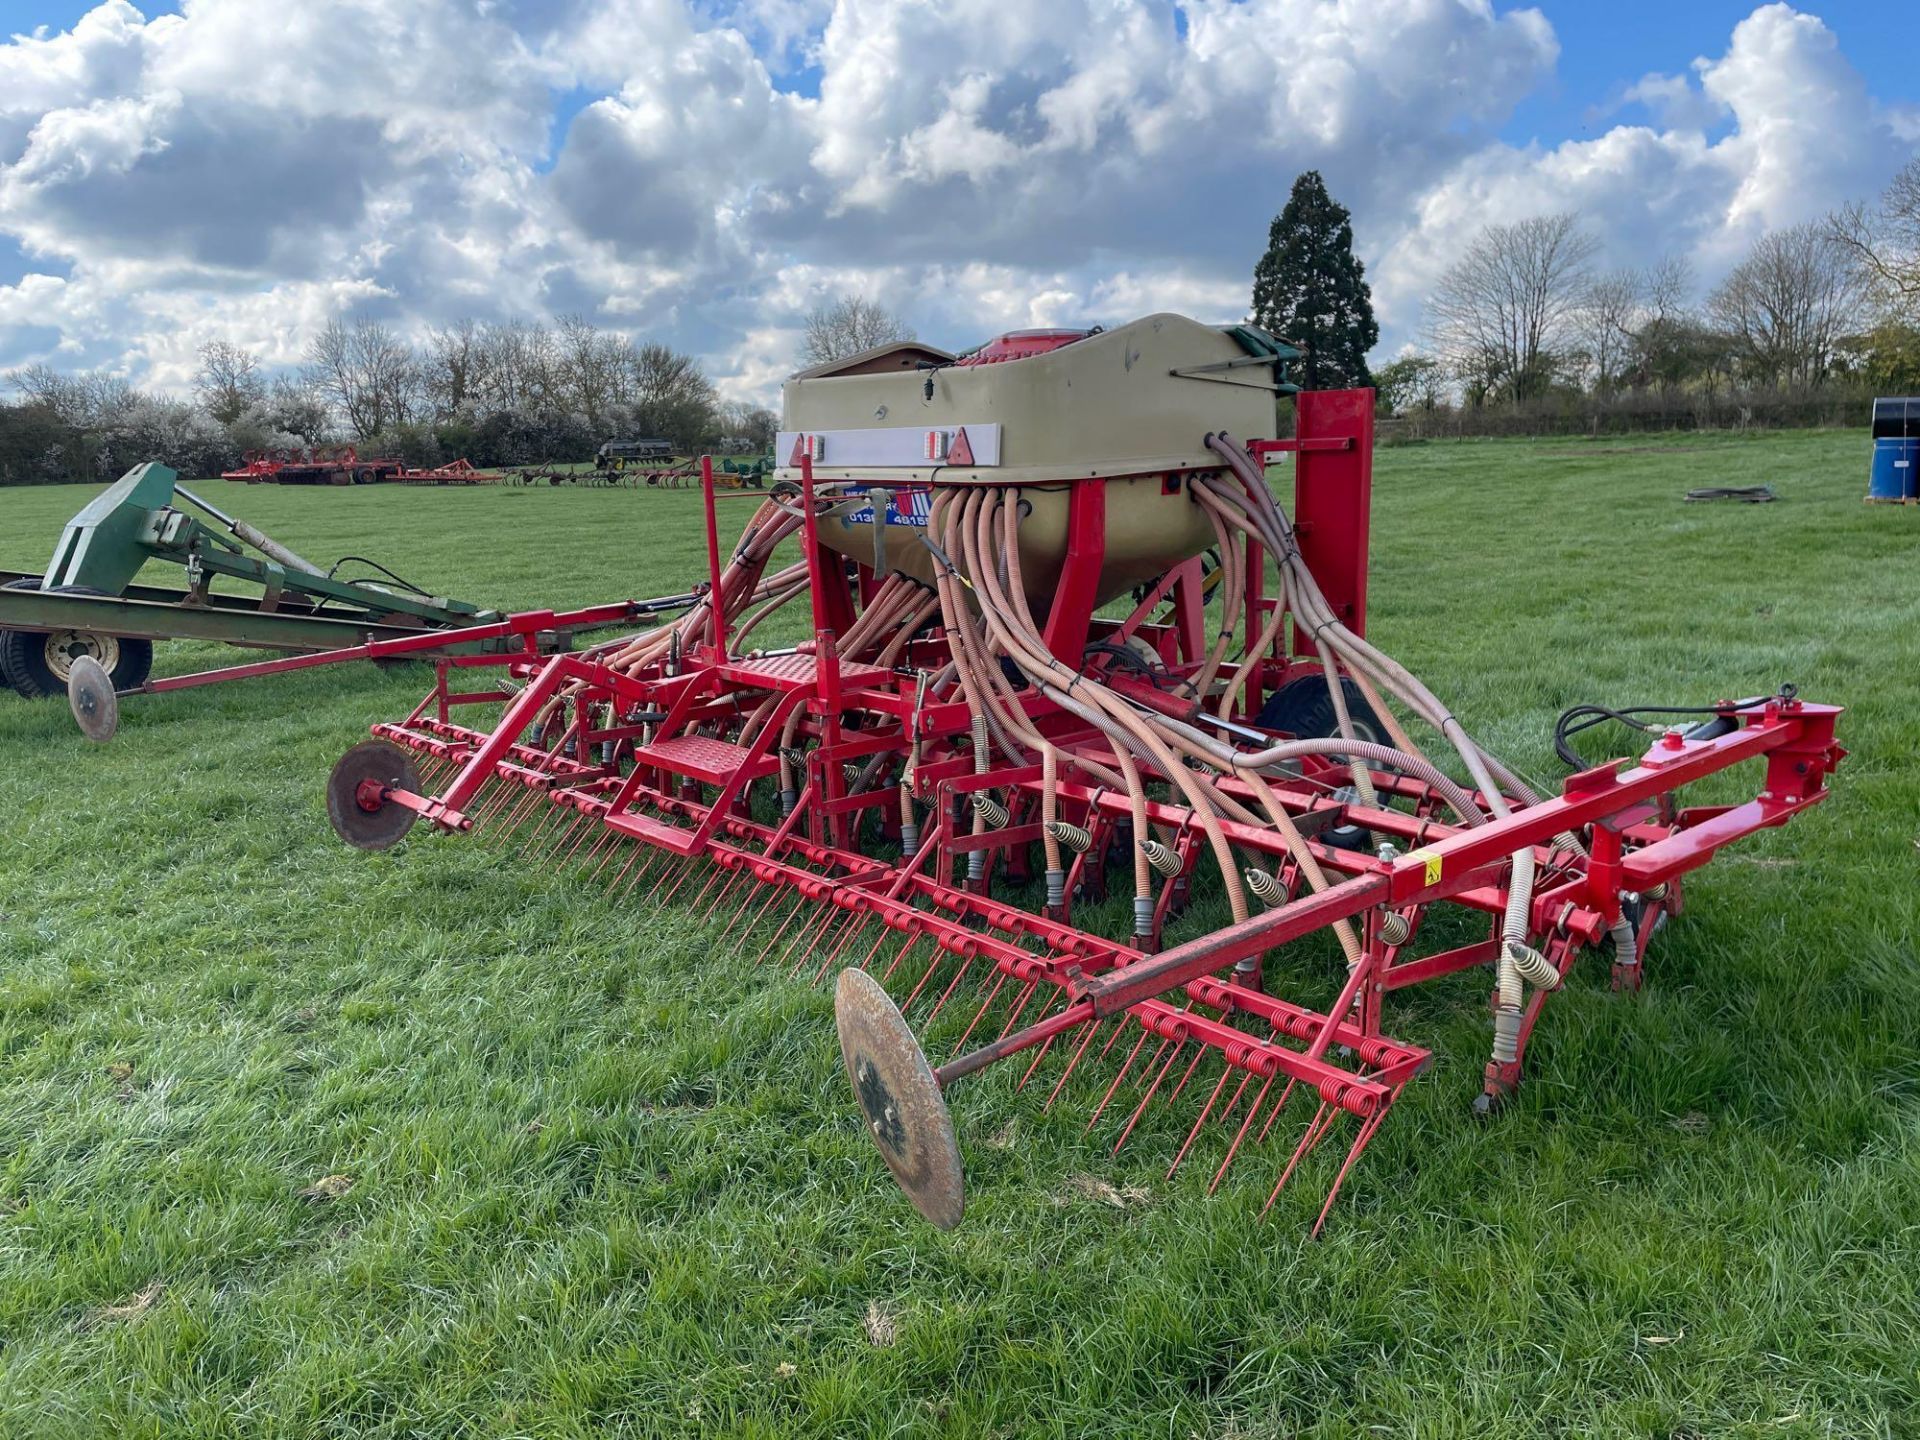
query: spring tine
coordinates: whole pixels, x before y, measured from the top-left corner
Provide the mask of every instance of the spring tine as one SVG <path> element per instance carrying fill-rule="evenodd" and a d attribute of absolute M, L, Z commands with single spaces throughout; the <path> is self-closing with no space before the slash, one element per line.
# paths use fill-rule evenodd
<path fill-rule="evenodd" d="M 596 862 L 586 876 L 588 881 L 597 880 L 612 856 L 620 852 L 624 844 L 624 837 L 602 825 L 601 835 L 585 859 Z"/>
<path fill-rule="evenodd" d="M 869 914 L 855 912 L 853 923 L 844 928 L 838 940 L 813 977 L 812 984 L 819 985 L 830 967 L 834 966 L 841 956 L 856 940 L 864 938 L 875 917 Z M 880 929 L 885 933 L 885 926 Z"/>
<path fill-rule="evenodd" d="M 1175 1101 L 1182 1092 L 1207 1051 L 1205 1045 L 1200 1045 L 1193 1061 L 1192 1061 L 1173 1090 L 1168 1094 L 1167 1099 L 1169 1106 Z"/>
<path fill-rule="evenodd" d="M 633 847 L 634 853 L 614 878 L 611 889 L 616 892 L 618 898 L 623 898 L 645 875 L 650 868 L 656 853 L 650 846 L 640 842 Z M 623 886 L 621 882 L 628 876 L 631 871 L 634 877 Z"/>
<path fill-rule="evenodd" d="M 1057 1034 L 1048 1037 L 1038 1048 L 1034 1058 L 1015 1086 L 1016 1091 L 1022 1089 L 1037 1069 L 1054 1042 L 1058 1038 Z M 1043 1003 L 1040 1013 L 1034 1017 L 1036 1023 L 1045 1017 L 1052 1005 L 1052 997 Z M 1097 1024 L 1088 1029 L 1098 1029 Z"/>
<path fill-rule="evenodd" d="M 587 827 L 568 849 L 561 863 L 571 864 L 581 845 L 590 837 L 595 837 L 595 843 L 607 833 L 604 828 L 587 816 L 581 817 L 588 822 Z"/>
<path fill-rule="evenodd" d="M 525 839 L 524 846 L 529 852 L 534 851 L 540 845 L 542 835 L 553 821 L 558 811 L 556 806 L 548 805 L 541 811 L 538 822 Z"/>
<path fill-rule="evenodd" d="M 531 793 L 521 797 L 509 811 L 504 821 L 496 828 L 496 832 L 502 840 L 510 837 L 523 821 L 527 813 L 532 797 Z"/>
<path fill-rule="evenodd" d="M 1092 1130 L 1131 1069 L 1137 1057 L 1153 1032 L 1142 1029 L 1139 1037 L 1088 1119 L 1084 1133 Z M 1147 1065 L 1150 1070 L 1162 1051 L 1170 1041 L 1163 1037 Z M 1123 1025 L 1116 1030 L 1125 1030 Z"/>
<path fill-rule="evenodd" d="M 577 812 L 571 812 L 571 818 L 542 858 L 546 862 L 563 864 L 580 841 L 584 817 Z"/>
<path fill-rule="evenodd" d="M 764 964 L 782 942 L 803 919 L 810 920 L 812 914 L 810 902 L 796 892 L 782 892 L 779 903 L 790 905 L 790 909 L 774 934 L 762 951 L 756 964 Z"/>
<path fill-rule="evenodd" d="M 1322 1100 L 1259 1214 L 1263 1217 L 1271 1207 L 1301 1161 L 1318 1143 L 1319 1139 L 1331 1123 L 1328 1112 L 1340 1113 L 1334 1107 Z"/>
<path fill-rule="evenodd" d="M 804 922 L 794 931 L 790 940 L 775 963 L 775 968 L 783 968 L 789 956 L 798 951 L 799 959 L 788 975 L 790 979 L 806 960 L 809 936 L 817 937 L 826 926 L 831 924 L 835 913 L 830 910 L 826 916 L 819 916 L 817 911 L 807 914 Z"/>
<path fill-rule="evenodd" d="M 1264 1141 L 1274 1122 L 1285 1108 L 1297 1082 L 1294 1078 L 1290 1078 L 1267 1121 L 1256 1138 L 1256 1144 Z"/>
<path fill-rule="evenodd" d="M 496 776 L 489 778 L 487 783 L 488 793 L 482 803 L 476 823 L 490 822 L 513 797 L 514 786 Z"/>
<path fill-rule="evenodd" d="M 597 882 L 606 871 L 606 867 L 618 856 L 625 856 L 624 861 L 605 882 L 610 895 L 617 889 L 629 866 L 633 864 L 635 857 L 629 852 L 639 846 L 616 846 L 609 847 L 602 860 L 591 879 Z"/>
<path fill-rule="evenodd" d="M 1100 1058 L 1104 1059 L 1127 1028 L 1123 1024 L 1114 1027 L 1100 1053 Z M 1143 1041 L 1145 1036 L 1143 1032 Z"/>
<path fill-rule="evenodd" d="M 883 924 L 880 928 L 880 932 L 871 948 L 859 963 L 858 969 L 866 971 L 873 959 L 885 942 L 887 937 L 890 932 L 890 928 Z"/>
<path fill-rule="evenodd" d="M 591 829 L 585 838 L 590 840 L 584 855 L 579 855 L 576 862 L 575 857 L 578 853 L 578 845 L 567 857 L 568 863 L 584 867 L 593 860 L 601 847 L 606 844 L 611 833 L 603 827 L 596 827 L 597 832 Z"/>
<path fill-rule="evenodd" d="M 599 865 L 595 869 L 589 879 L 597 880 L 616 854 L 623 853 L 623 847 L 616 843 L 608 846 L 602 855 Z M 611 837 L 616 836 L 617 832 L 610 829 L 606 833 Z"/>
<path fill-rule="evenodd" d="M 841 912 L 843 918 L 825 944 L 825 952 L 811 983 L 817 984 L 846 948 L 854 941 L 865 933 L 866 926 L 872 917 L 869 913 L 855 909 Z"/>
<path fill-rule="evenodd" d="M 663 905 L 671 902 L 687 884 L 699 870 L 699 865 L 695 863 L 689 863 L 679 868 L 680 872 L 676 882 L 661 901 Z"/>
<path fill-rule="evenodd" d="M 956 1054 L 963 1052 L 967 1042 L 980 1022 L 985 1017 L 1005 983 L 1007 976 L 1004 971 L 999 971 L 990 990 L 962 1035 L 955 1050 Z"/>
<path fill-rule="evenodd" d="M 542 792 L 526 789 L 513 805 L 505 823 L 504 834 L 509 835 L 524 824 L 542 798 Z"/>
<path fill-rule="evenodd" d="M 1038 981 L 1028 981 L 1018 998 L 999 1038 L 1003 1038 L 1013 1031 L 1037 987 Z"/>
<path fill-rule="evenodd" d="M 1049 1110 L 1065 1085 L 1094 1037 L 1102 1026 L 1100 1021 L 1086 1027 L 1086 1034 L 1077 1048 L 1047 1097 L 1042 1107 L 1043 1113 Z"/>
<path fill-rule="evenodd" d="M 936 943 L 933 950 L 932 958 L 926 970 L 906 998 L 901 1007 L 903 1014 L 910 1008 L 939 968 L 945 961 L 948 952 Z"/>
<path fill-rule="evenodd" d="M 807 905 L 803 898 L 781 891 L 782 899 L 792 898 L 797 902 L 792 910 L 762 954 L 762 961 L 788 934 L 794 925 L 807 910 Z"/>
<path fill-rule="evenodd" d="M 956 989 L 960 989 L 960 982 L 973 967 L 973 963 L 980 958 L 975 953 L 960 957 L 960 970 L 955 970 L 952 983 L 948 983 L 947 991 L 933 1007 L 933 1012 L 924 1023 L 932 1024 L 947 1007 L 947 1003 Z"/>
<path fill-rule="evenodd" d="M 897 968 L 922 937 L 919 933 L 915 932 L 911 934 L 905 947 L 899 952 L 880 978 L 883 984 L 891 977 Z"/>
<path fill-rule="evenodd" d="M 1113 1146 L 1112 1153 L 1117 1155 L 1148 1108 L 1165 1077 L 1170 1071 L 1180 1054 L 1185 1042 L 1170 1042 L 1172 1047 L 1165 1061 L 1155 1073 L 1154 1077 Z M 1155 1055 L 1156 1060 L 1160 1053 L 1157 1049 Z"/>
<path fill-rule="evenodd" d="M 1016 1091 L 1023 1089 L 1047 1054 L 1057 1036 L 1050 1036 L 1035 1050 L 1033 1059 L 1014 1086 Z M 1043 1111 L 1047 1108 L 1043 1105 Z"/>
<path fill-rule="evenodd" d="M 536 811 L 537 818 L 532 828 L 519 842 L 521 848 L 529 855 L 535 854 L 547 842 L 552 826 L 559 821 L 560 809 L 547 802 Z"/>
<path fill-rule="evenodd" d="M 723 910 L 723 913 L 730 913 L 729 902 L 750 872 L 745 865 L 739 865 L 733 870 L 727 882 L 714 900 L 714 908 Z"/>
<path fill-rule="evenodd" d="M 1347 1113 L 1338 1107 L 1329 1105 L 1325 1117 L 1321 1120 L 1317 1131 L 1314 1135 L 1307 1151 L 1308 1156 L 1318 1149 L 1332 1129 Z"/>
<path fill-rule="evenodd" d="M 1310 1238 L 1318 1238 L 1335 1200 L 1349 1173 L 1361 1154 L 1369 1145 L 1385 1114 L 1388 1107 L 1384 1106 L 1363 1122 L 1359 1132 L 1330 1189 L 1313 1227 Z"/>
<path fill-rule="evenodd" d="M 930 1026 L 941 1012 L 977 958 L 977 956 L 964 956 L 955 974 L 924 1023 Z"/>
<path fill-rule="evenodd" d="M 1244 1071 L 1240 1082 L 1228 1099 L 1228 1104 L 1219 1112 L 1218 1121 L 1223 1127 L 1227 1124 L 1236 1110 L 1241 1097 L 1253 1077 L 1252 1071 Z"/>
<path fill-rule="evenodd" d="M 1274 1074 L 1269 1074 L 1265 1079 L 1252 1104 L 1242 1121 L 1220 1165 L 1208 1186 L 1207 1194 L 1214 1194 L 1232 1162 L 1253 1121 L 1258 1114 L 1274 1081 Z"/>
<path fill-rule="evenodd" d="M 784 966 L 789 956 L 798 950 L 799 960 L 789 973 L 789 977 L 793 976 L 805 961 L 810 946 L 817 945 L 819 939 L 843 912 L 828 906 L 825 916 L 808 915 L 807 923 L 798 928 L 776 964 L 776 968 Z"/>
<path fill-rule="evenodd" d="M 572 827 L 576 813 L 556 806 L 554 812 L 558 822 L 538 838 L 537 844 L 528 846 L 537 859 L 544 861 L 566 838 Z"/>
<path fill-rule="evenodd" d="M 698 911 L 715 885 L 724 881 L 730 881 L 734 872 L 717 865 L 713 869 L 713 874 L 691 902 L 691 907 Z"/>
<path fill-rule="evenodd" d="M 1206 1122 L 1213 1108 L 1233 1071 L 1232 1065 L 1223 1065 L 1223 1071 L 1214 1089 L 1169 1167 L 1164 1178 L 1171 1179 L 1183 1161 L 1191 1146 Z"/>
<path fill-rule="evenodd" d="M 812 957 L 830 946 L 832 934 L 847 920 L 847 913 L 829 905 L 826 914 L 800 945 L 793 967 L 788 972 L 788 978 L 795 978 L 809 963 Z"/>
<path fill-rule="evenodd" d="M 779 893 L 777 886 L 767 885 L 759 897 L 751 897 L 734 910 L 727 920 L 720 937 L 722 942 L 733 943 L 750 933 L 761 914 Z"/>
<path fill-rule="evenodd" d="M 756 931 L 762 921 L 780 907 L 793 905 L 795 896 L 783 887 L 768 887 L 767 897 L 751 913 L 738 932 L 739 939 L 743 942 Z M 763 964 L 793 918 L 790 910 L 773 935 L 759 951 L 754 963 L 758 966 Z"/>
<path fill-rule="evenodd" d="M 840 955 L 854 938 L 864 934 L 865 926 L 857 915 L 850 924 L 843 926 L 809 981 L 810 986 L 818 986 Z"/>
<path fill-rule="evenodd" d="M 541 864 L 545 864 L 561 851 L 580 821 L 580 817 L 569 809 L 565 817 L 541 843 L 537 858 Z"/>
<path fill-rule="evenodd" d="M 636 888 L 643 879 L 654 879 L 659 869 L 661 852 L 648 845 L 641 845 L 641 852 L 646 855 L 635 875 L 626 885 L 626 891 L 619 891 L 624 895 Z M 659 881 L 655 881 L 655 885 L 647 893 L 650 900 L 654 889 L 659 889 Z"/>

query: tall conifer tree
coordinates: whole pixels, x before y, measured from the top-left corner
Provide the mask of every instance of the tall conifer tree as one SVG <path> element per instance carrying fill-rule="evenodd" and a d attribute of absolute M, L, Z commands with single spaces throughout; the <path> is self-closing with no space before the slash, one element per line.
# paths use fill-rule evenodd
<path fill-rule="evenodd" d="M 1372 386 L 1366 356 L 1379 337 L 1363 266 L 1354 253 L 1350 212 L 1331 198 L 1318 171 L 1307 171 L 1298 177 L 1284 209 L 1271 224 L 1268 248 L 1256 266 L 1252 296 L 1252 322 L 1305 351 L 1305 357 L 1292 368 L 1292 377 L 1306 390 Z"/>

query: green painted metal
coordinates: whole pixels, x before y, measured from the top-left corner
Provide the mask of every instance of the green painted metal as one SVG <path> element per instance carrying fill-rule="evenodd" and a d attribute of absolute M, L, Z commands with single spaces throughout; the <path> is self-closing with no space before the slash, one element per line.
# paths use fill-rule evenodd
<path fill-rule="evenodd" d="M 320 574 L 270 537 L 181 490 L 180 497 L 202 508 L 238 540 L 175 507 L 178 475 L 164 464 L 146 463 L 135 467 L 95 496 L 64 528 L 39 589 L 0 590 L 0 629 L 31 631 L 68 630 L 145 639 L 202 639 L 242 646 L 318 652 L 413 636 L 436 629 L 486 624 L 502 618 L 499 612 L 454 599 L 413 594 L 403 588 Z M 151 559 L 177 564 L 185 570 L 187 588 L 183 591 L 132 583 Z M 234 594 L 215 591 L 215 582 L 239 582 L 255 593 Z M 82 587 L 98 594 L 54 594 L 55 587 Z M 478 643 L 449 649 L 464 654 L 490 648 Z M 26 577 L 0 574 L 0 582 Z"/>
<path fill-rule="evenodd" d="M 148 462 L 133 468 L 88 503 L 65 527 L 45 574 L 48 587 L 82 585 L 113 596 L 122 593 L 148 559 L 147 541 L 157 512 L 169 505 L 178 474 L 164 465 Z"/>
<path fill-rule="evenodd" d="M 0 592 L 0 629 L 27 631 L 73 631 L 157 640 L 180 639 L 210 640 L 237 646 L 305 651 L 325 651 L 380 640 L 416 637 L 437 627 L 377 622 L 362 616 L 263 611 L 249 608 L 205 608 L 189 603 L 187 594 L 177 592 L 172 602 L 143 598 L 77 595 L 25 590 Z M 470 654 L 489 648 L 478 644 L 464 648 Z"/>
<path fill-rule="evenodd" d="M 251 550 L 173 505 L 179 476 L 170 467 L 150 462 L 133 468 L 91 500 L 65 527 L 46 573 L 45 588 L 81 586 L 108 596 L 123 596 L 148 560 L 159 559 L 184 566 L 190 590 L 179 602 L 204 607 L 218 600 L 210 586 L 219 577 L 261 587 L 252 609 L 266 613 L 328 605 L 338 618 L 362 623 L 440 626 L 484 623 L 500 613 L 447 597 L 431 597 L 314 572 L 263 533 L 181 492 L 253 546 Z M 23 622 L 12 628 L 36 628 Z"/>

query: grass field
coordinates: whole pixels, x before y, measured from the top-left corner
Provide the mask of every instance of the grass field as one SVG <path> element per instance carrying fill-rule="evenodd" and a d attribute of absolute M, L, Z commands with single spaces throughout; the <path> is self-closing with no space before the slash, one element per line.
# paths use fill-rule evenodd
<path fill-rule="evenodd" d="M 0 701 L 0 1436 L 1208 1436 L 1896 1436 L 1920 1428 L 1920 510 L 1864 507 L 1865 433 L 1428 445 L 1384 452 L 1378 461 L 1371 632 L 1524 769 L 1552 777 L 1551 719 L 1574 701 L 1689 703 L 1797 682 L 1806 696 L 1848 705 L 1833 799 L 1695 876 L 1686 913 L 1655 941 L 1643 996 L 1609 994 L 1604 959 L 1582 966 L 1542 1019 L 1521 1098 L 1488 1128 L 1469 1117 L 1488 1043 L 1484 977 L 1464 974 L 1391 1007 L 1389 1030 L 1438 1054 L 1393 1113 L 1318 1243 L 1304 1238 L 1319 1195 L 1295 1190 L 1255 1224 L 1285 1149 L 1244 1157 L 1211 1199 L 1203 1163 L 1161 1179 L 1186 1121 L 1173 1115 L 1114 1159 L 1080 1127 L 1091 1101 L 1055 1109 L 989 1075 L 955 1097 L 971 1213 L 951 1235 L 917 1222 L 859 1131 L 834 1046 L 830 997 L 715 947 L 716 916 L 621 905 L 482 842 L 417 837 L 382 857 L 345 851 L 327 830 L 320 787 L 337 753 L 418 698 L 424 676 L 359 667 L 131 702 L 112 746 L 87 747 L 59 704 Z M 560 605 L 675 590 L 702 572 L 694 492 L 240 488 L 210 494 L 310 557 L 370 553 L 437 590 L 500 605 Z M 0 490 L 0 566 L 39 567 L 83 490 Z M 1772 506 L 1682 504 L 1688 486 L 1767 481 L 1783 496 Z M 224 652 L 178 645 L 161 668 L 199 668 Z M 331 1201 L 296 1193 L 339 1174 L 352 1188 Z"/>

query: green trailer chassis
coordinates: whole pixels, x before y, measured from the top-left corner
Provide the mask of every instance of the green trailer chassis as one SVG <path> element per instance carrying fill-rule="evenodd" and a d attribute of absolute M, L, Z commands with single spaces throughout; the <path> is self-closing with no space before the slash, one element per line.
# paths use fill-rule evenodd
<path fill-rule="evenodd" d="M 559 615 L 544 611 L 514 616 L 421 591 L 381 568 L 385 581 L 341 577 L 321 569 L 245 522 L 223 513 L 179 485 L 175 471 L 152 463 L 136 467 L 97 496 L 69 522 L 43 575 L 0 570 L 0 678 L 30 697 L 66 692 L 88 735 L 104 739 L 114 726 L 88 724 L 75 687 L 83 680 L 95 721 L 100 706 L 127 694 L 152 693 L 360 659 L 452 660 L 465 656 L 550 653 L 570 648 L 574 633 L 619 625 L 694 602 L 692 596 L 613 604 Z M 285 653 L 280 657 L 151 681 L 147 675 L 153 641 L 200 640 Z M 155 560 L 183 567 L 186 589 L 133 583 L 143 567 Z M 174 506 L 177 496 L 207 515 L 227 533 Z M 214 589 L 215 582 L 245 587 L 249 594 Z"/>

